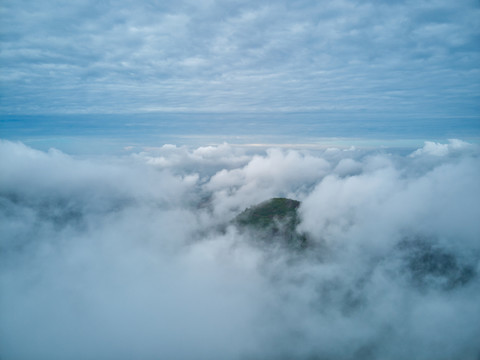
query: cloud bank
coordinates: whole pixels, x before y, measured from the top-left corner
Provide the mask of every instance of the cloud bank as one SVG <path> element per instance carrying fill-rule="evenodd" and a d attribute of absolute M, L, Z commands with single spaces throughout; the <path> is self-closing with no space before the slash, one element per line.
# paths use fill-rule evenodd
<path fill-rule="evenodd" d="M 480 268 L 480 161 L 478 147 L 454 139 L 447 144 L 430 143 L 406 156 L 389 151 L 332 149 L 313 151 L 270 149 L 253 153 L 226 145 L 193 149 L 169 145 L 122 157 L 78 158 L 53 150 L 43 153 L 19 143 L 0 141 L 0 359 L 130 359 L 135 358 L 222 359 L 477 359 L 480 354 L 479 272 Z M 304 252 L 292 251 L 276 244 L 260 244 L 253 233 L 241 232 L 228 222 L 245 208 L 277 195 L 301 200 L 299 230 L 307 235 L 311 244 Z"/>

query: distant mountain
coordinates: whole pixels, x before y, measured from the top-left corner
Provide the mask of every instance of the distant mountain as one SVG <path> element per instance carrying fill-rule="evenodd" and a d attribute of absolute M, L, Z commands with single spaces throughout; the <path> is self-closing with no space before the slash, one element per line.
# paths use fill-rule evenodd
<path fill-rule="evenodd" d="M 438 290 L 450 290 L 455 289 L 467 284 L 477 277 L 477 273 L 474 264 L 470 263 L 450 252 L 446 249 L 436 246 L 432 239 L 416 237 L 412 239 L 404 239 L 398 244 L 397 249 L 400 250 L 409 279 L 414 286 L 425 291 L 428 289 L 434 288 Z"/>
<path fill-rule="evenodd" d="M 248 208 L 234 218 L 233 222 L 240 230 L 254 232 L 257 238 L 263 241 L 280 243 L 298 248 L 305 248 L 307 241 L 306 236 L 297 232 L 296 228 L 300 221 L 297 211 L 300 205 L 299 201 L 286 198 L 273 198 L 255 206 Z"/>

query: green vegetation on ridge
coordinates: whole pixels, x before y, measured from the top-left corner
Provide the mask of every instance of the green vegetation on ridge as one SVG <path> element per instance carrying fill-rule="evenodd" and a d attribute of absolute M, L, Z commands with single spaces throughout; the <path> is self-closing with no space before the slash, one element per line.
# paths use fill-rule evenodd
<path fill-rule="evenodd" d="M 274 239 L 284 240 L 287 244 L 304 247 L 306 240 L 305 235 L 297 233 L 296 228 L 300 220 L 297 211 L 300 205 L 300 201 L 284 198 L 273 198 L 255 206 L 248 208 L 241 213 L 234 219 L 234 223 L 241 229 L 247 229 L 255 231 L 261 235 L 260 237 L 264 240 L 270 241 Z"/>

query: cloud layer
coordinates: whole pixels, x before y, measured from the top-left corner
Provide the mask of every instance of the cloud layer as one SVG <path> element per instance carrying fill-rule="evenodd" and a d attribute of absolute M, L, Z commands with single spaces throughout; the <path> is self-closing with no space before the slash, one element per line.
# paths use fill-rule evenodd
<path fill-rule="evenodd" d="M 160 3 L 149 1 L 78 1 L 74 3 L 54 0 L 38 2 L 8 0 L 3 2 L 1 11 L 2 49 L 0 60 L 4 71 L 1 79 L 3 84 L 1 110 L 7 113 L 116 113 L 154 111 L 358 111 L 412 114 L 426 116 L 478 117 L 479 53 L 478 3 L 470 0 L 452 1 L 400 1 L 390 2 L 345 0 L 331 1 L 272 2 L 268 1 L 169 1 Z"/>
<path fill-rule="evenodd" d="M 477 359 L 480 353 L 479 298 L 480 216 L 480 161 L 478 147 L 454 139 L 448 144 L 429 143 L 407 156 L 375 150 L 335 149 L 304 151 L 271 149 L 253 154 L 227 145 L 191 149 L 168 145 L 123 157 L 75 158 L 55 150 L 41 152 L 7 140 L 0 143 L 0 229 L 0 358 L 5 359 L 121 359 L 144 358 L 209 359 L 332 359 Z M 228 222 L 245 208 L 277 195 L 301 200 L 299 230 L 309 235 L 309 248 L 300 252 L 258 242 L 254 233 L 242 233 Z"/>

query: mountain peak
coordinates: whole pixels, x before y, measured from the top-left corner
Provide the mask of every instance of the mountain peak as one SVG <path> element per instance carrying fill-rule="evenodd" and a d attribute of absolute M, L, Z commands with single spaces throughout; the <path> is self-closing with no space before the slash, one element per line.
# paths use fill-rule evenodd
<path fill-rule="evenodd" d="M 296 200 L 285 198 L 273 198 L 248 208 L 238 215 L 233 221 L 241 230 L 249 230 L 257 233 L 258 237 L 265 241 L 269 242 L 280 239 L 290 245 L 304 247 L 306 242 L 305 235 L 300 234 L 296 231 L 296 227 L 300 221 L 297 211 L 301 203 Z"/>

